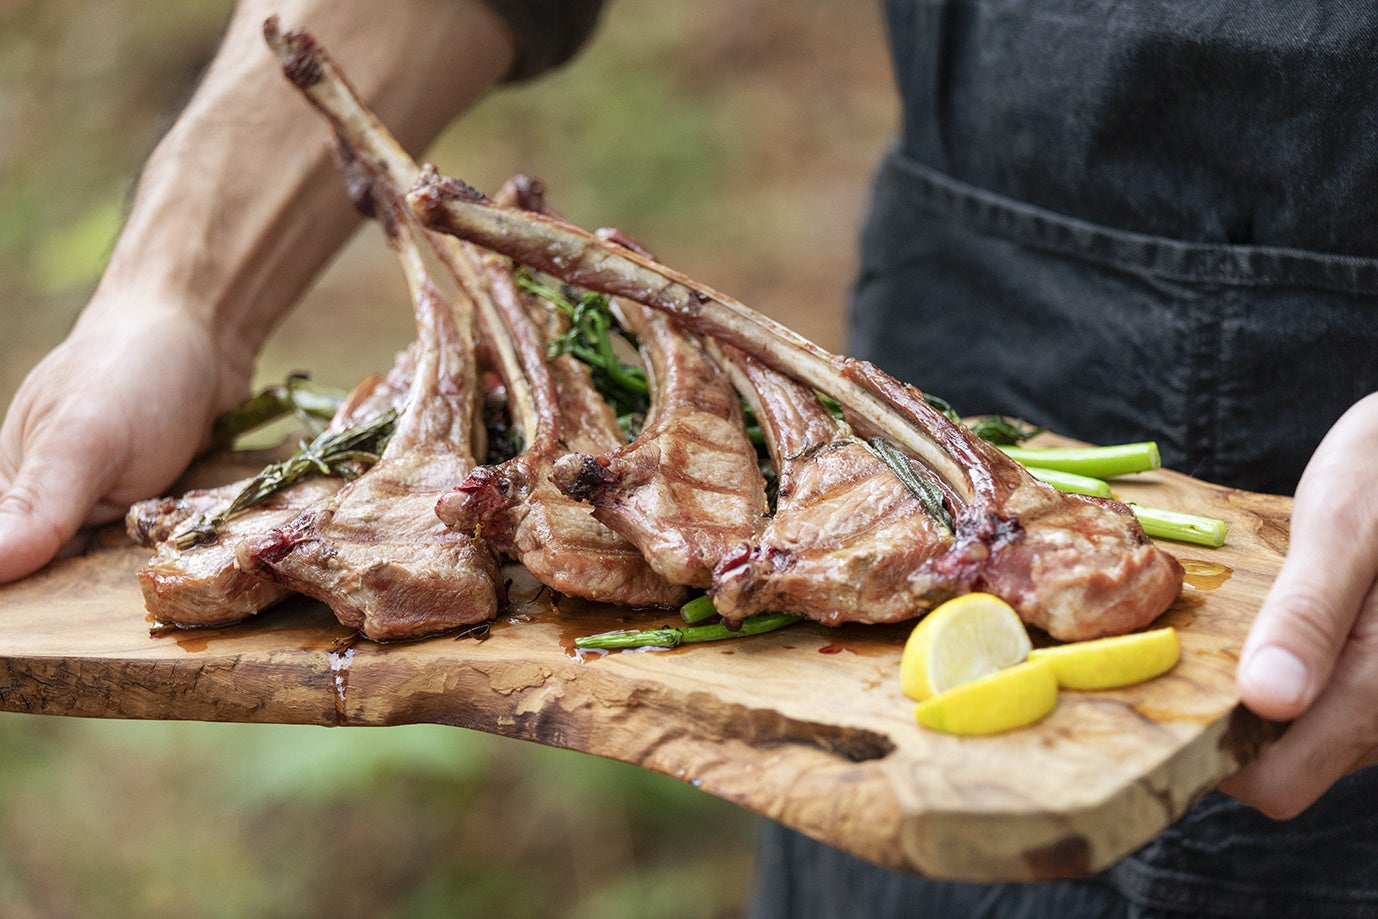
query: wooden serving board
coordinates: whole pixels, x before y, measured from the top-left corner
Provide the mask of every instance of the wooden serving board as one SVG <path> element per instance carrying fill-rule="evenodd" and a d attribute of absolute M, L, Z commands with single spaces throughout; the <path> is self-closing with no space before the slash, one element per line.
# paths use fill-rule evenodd
<path fill-rule="evenodd" d="M 1100 869 L 1144 843 L 1278 732 L 1238 706 L 1233 677 L 1239 647 L 1285 552 L 1291 499 L 1224 489 L 1162 470 L 1116 484 L 1122 499 L 1225 518 L 1229 543 L 1217 550 L 1170 544 L 1192 573 L 1182 597 L 1159 622 L 1179 628 L 1184 658 L 1169 675 L 1122 691 L 1062 694 L 1057 711 L 1034 727 L 997 736 L 960 739 L 919 728 L 897 683 L 900 652 L 909 627 L 797 625 L 765 636 L 667 651 L 575 655 L 574 637 L 619 627 L 649 627 L 677 617 L 626 613 L 565 600 L 557 607 L 520 570 L 513 571 L 513 610 L 482 639 L 449 636 L 394 646 L 355 641 L 321 604 L 294 600 L 241 626 L 150 635 L 134 571 L 148 557 L 115 527 L 98 533 L 84 555 L 56 562 L 28 579 L 0 589 L 0 709 L 16 712 L 138 719 L 177 719 L 341 725 L 450 724 L 587 752 L 665 773 L 876 862 L 953 880 L 1030 880 L 1081 875 Z M 201 468 L 201 484 L 243 473 L 223 461 Z"/>

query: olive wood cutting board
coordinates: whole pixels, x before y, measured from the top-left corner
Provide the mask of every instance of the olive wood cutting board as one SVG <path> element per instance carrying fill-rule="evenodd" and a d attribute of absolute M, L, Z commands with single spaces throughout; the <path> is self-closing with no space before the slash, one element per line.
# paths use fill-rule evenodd
<path fill-rule="evenodd" d="M 1164 470 L 1116 481 L 1116 496 L 1143 504 L 1222 517 L 1229 525 L 1229 542 L 1220 550 L 1168 543 L 1190 572 L 1184 594 L 1159 621 L 1179 629 L 1183 658 L 1170 674 L 1132 688 L 1103 692 L 1063 692 L 1056 712 L 1033 727 L 991 737 L 950 737 L 919 727 L 898 685 L 899 659 L 909 625 L 824 627 L 809 622 L 759 637 L 658 651 L 575 654 L 574 637 L 614 628 L 647 627 L 677 621 L 676 613 L 628 612 L 553 598 L 520 571 L 511 569 L 513 608 L 482 637 L 453 635 L 389 646 L 356 639 L 321 604 L 295 599 L 240 626 L 150 634 L 134 571 L 148 556 L 114 527 L 96 533 L 86 551 L 0 590 L 0 710 L 71 716 L 346 725 L 450 724 L 605 756 L 664 773 L 875 862 L 943 878 L 992 881 L 1067 877 L 1096 871 L 1145 843 L 1279 731 L 1239 707 L 1233 678 L 1239 647 L 1285 552 L 1291 499 L 1221 488 Z M 224 458 L 201 464 L 187 484 L 211 484 L 244 475 L 247 467 Z"/>

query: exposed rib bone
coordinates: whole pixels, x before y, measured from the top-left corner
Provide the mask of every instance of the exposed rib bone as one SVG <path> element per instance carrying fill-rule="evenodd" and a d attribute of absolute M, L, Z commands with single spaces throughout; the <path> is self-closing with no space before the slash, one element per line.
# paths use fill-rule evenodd
<path fill-rule="evenodd" d="M 547 343 L 561 332 L 555 311 L 531 305 L 516 285 L 509 260 L 490 254 L 483 262 L 491 290 L 528 378 L 538 414 L 525 451 L 496 467 L 479 467 L 454 491 L 440 498 L 435 511 L 445 523 L 461 532 L 479 532 L 500 550 L 520 560 L 542 583 L 564 594 L 629 606 L 667 606 L 683 602 L 687 592 L 656 574 L 636 547 L 596 518 L 590 507 L 565 495 L 549 479 L 554 461 L 571 450 L 602 453 L 617 448 L 623 439 L 615 416 L 593 388 L 588 369 L 569 355 L 547 359 Z M 526 186 L 507 188 L 510 197 L 524 197 L 526 207 L 542 206 L 529 179 Z M 550 324 L 544 335 L 532 313 L 535 307 Z"/>
<path fill-rule="evenodd" d="M 893 385 L 910 391 L 899 405 L 894 404 L 878 369 L 866 362 L 833 355 L 775 321 L 628 248 L 548 217 L 497 207 L 464 182 L 440 176 L 430 165 L 423 169 L 408 200 L 426 225 L 497 251 L 577 285 L 633 300 L 673 315 L 682 327 L 735 345 L 768 365 L 836 398 L 878 432 L 888 436 L 925 463 L 967 501 L 982 484 L 972 481 L 972 471 L 964 463 L 974 446 L 911 387 Z"/>
<path fill-rule="evenodd" d="M 365 194 L 375 183 L 384 182 L 402 196 L 413 186 L 420 168 L 358 95 L 341 70 L 309 33 L 298 31 L 281 32 L 277 16 L 271 16 L 264 23 L 265 40 L 278 57 L 286 77 L 329 122 L 335 134 L 338 147 L 350 158 L 371 160 L 374 165 L 362 188 Z M 455 238 L 433 233 L 422 233 L 427 243 L 476 305 L 480 330 L 508 390 L 509 408 L 516 426 L 526 433 L 536 424 L 536 406 L 509 336 L 501 333 L 501 322 L 478 266 L 482 254 Z M 361 197 L 352 195 L 358 205 Z"/>
<path fill-rule="evenodd" d="M 752 408 L 766 436 L 778 480 L 776 511 L 759 539 L 726 556 L 715 569 L 710 597 L 725 620 L 738 621 L 757 612 L 774 611 L 804 615 L 833 626 L 845 622 L 886 622 L 906 619 L 972 587 L 970 583 L 932 573 L 931 566 L 953 549 L 952 531 L 940 524 L 845 422 L 835 419 L 808 388 L 725 345 L 718 358 Z"/>
<path fill-rule="evenodd" d="M 563 495 L 548 480 L 549 467 L 567 448 L 602 452 L 622 442 L 615 420 L 590 387 L 587 372 L 566 357 L 547 365 L 543 340 L 512 281 L 510 263 L 445 235 L 424 233 L 431 248 L 476 302 L 486 345 L 495 356 L 508 391 L 509 409 L 528 446 L 519 457 L 497 470 L 482 466 L 465 482 L 470 492 L 451 493 L 436 506 L 445 521 L 464 534 L 478 531 L 497 548 L 521 560 L 543 583 L 566 594 L 636 606 L 673 604 L 683 600 L 683 591 L 655 575 L 635 548 L 592 517 L 587 507 Z M 384 183 L 400 197 L 412 186 L 419 168 L 359 97 L 325 51 L 305 32 L 280 33 L 275 18 L 265 23 L 265 36 L 280 58 L 287 76 L 331 123 L 338 143 L 350 157 L 373 162 L 371 186 Z M 529 207 L 540 191 L 533 181 L 519 176 L 507 191 Z"/>
<path fill-rule="evenodd" d="M 572 453 L 557 460 L 552 478 L 562 491 L 594 505 L 597 518 L 633 542 L 661 575 L 673 583 L 708 587 L 713 568 L 724 555 L 757 534 L 767 511 L 764 486 L 754 448 L 745 436 L 739 401 L 725 378 L 696 342 L 662 316 L 634 303 L 620 303 L 624 326 L 638 336 L 651 387 L 651 410 L 640 434 L 633 442 L 600 456 Z"/>
<path fill-rule="evenodd" d="M 378 181 L 370 191 L 391 244 L 396 250 L 415 304 L 418 336 L 418 365 L 406 408 L 384 453 L 372 469 L 331 498 L 311 508 L 286 525 L 241 545 L 238 558 L 245 569 L 266 568 L 285 585 L 328 603 L 341 621 L 376 640 L 412 639 L 494 617 L 504 592 L 494 556 L 486 546 L 445 527 L 432 513 L 437 497 L 460 483 L 473 467 L 472 446 L 479 402 L 472 304 L 463 297 L 452 306 L 432 283 L 400 202 L 386 182 Z"/>
<path fill-rule="evenodd" d="M 442 178 L 427 166 L 407 200 L 428 226 L 467 239 L 583 287 L 640 301 L 675 316 L 682 326 L 715 338 L 841 402 L 857 424 L 896 443 L 940 478 L 952 506 L 954 545 L 931 570 L 957 584 L 982 585 L 1010 601 L 1024 619 L 1065 640 L 1126 632 L 1150 621 L 1180 592 L 1182 573 L 1177 561 L 1151 544 L 1128 509 L 1116 502 L 1062 495 L 1032 478 L 1024 469 L 928 405 L 918 389 L 890 378 L 872 364 L 831 354 L 770 319 L 638 253 L 556 220 L 496 206 L 460 180 Z"/>

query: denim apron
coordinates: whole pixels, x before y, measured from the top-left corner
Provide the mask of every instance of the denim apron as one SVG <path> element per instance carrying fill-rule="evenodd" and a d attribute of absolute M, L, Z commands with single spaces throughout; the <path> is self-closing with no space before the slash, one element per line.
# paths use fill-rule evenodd
<path fill-rule="evenodd" d="M 1211 481 L 1252 490 L 1290 493 L 1320 438 L 1347 407 L 1378 387 L 1378 4 L 1186 0 L 888 1 L 886 9 L 904 119 L 898 142 L 881 167 L 864 231 L 849 350 L 950 401 L 961 413 L 1012 413 L 1089 442 L 1158 440 L 1166 465 Z M 991 886 L 934 882 L 877 868 L 773 824 L 764 829 L 755 917 L 999 916 L 1378 917 L 1378 769 L 1345 778 L 1299 819 L 1278 823 L 1215 793 L 1149 844 L 1096 877 L 1063 883 Z"/>

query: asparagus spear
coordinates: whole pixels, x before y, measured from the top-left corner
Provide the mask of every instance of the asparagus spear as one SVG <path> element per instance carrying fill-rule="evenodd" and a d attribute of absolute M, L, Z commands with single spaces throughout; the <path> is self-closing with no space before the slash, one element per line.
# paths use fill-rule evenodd
<path fill-rule="evenodd" d="M 688 643 L 698 643 L 750 636 L 779 629 L 800 621 L 803 617 L 779 613 L 763 613 L 743 619 L 738 629 L 732 630 L 722 623 L 681 628 L 670 627 L 642 630 L 618 630 L 577 638 L 574 646 L 581 650 L 608 650 L 653 647 L 669 649 Z"/>

